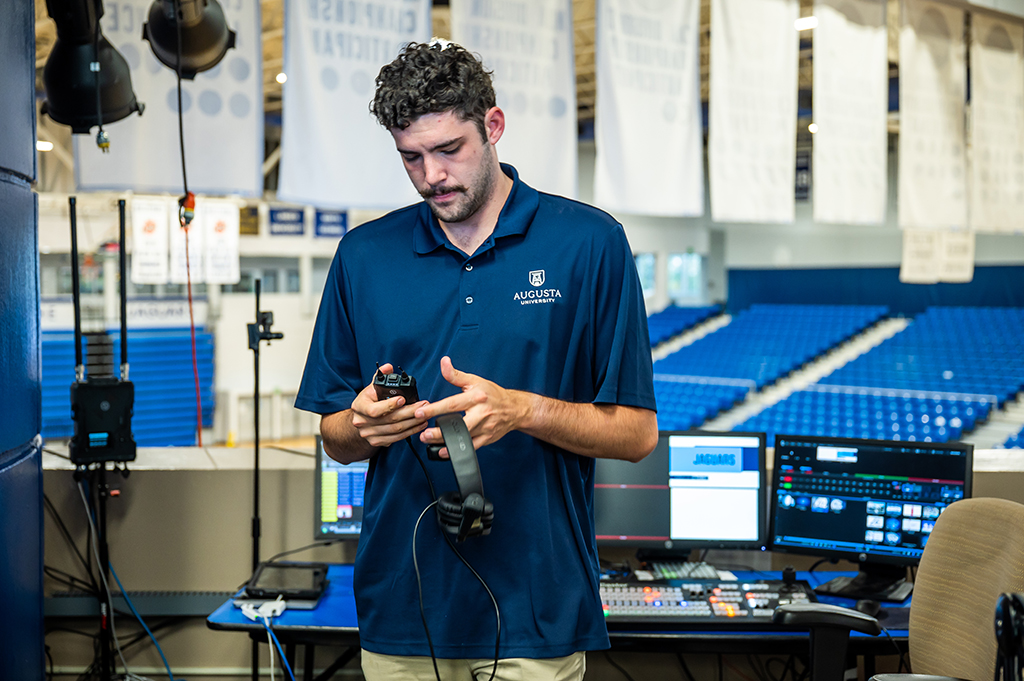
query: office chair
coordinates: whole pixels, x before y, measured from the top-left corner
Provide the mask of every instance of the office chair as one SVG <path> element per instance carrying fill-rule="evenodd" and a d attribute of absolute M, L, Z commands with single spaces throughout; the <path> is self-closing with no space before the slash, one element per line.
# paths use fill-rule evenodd
<path fill-rule="evenodd" d="M 910 612 L 909 639 L 910 658 L 915 674 L 881 674 L 873 677 L 873 681 L 938 681 L 937 676 L 972 681 L 990 681 L 994 674 L 997 650 L 994 622 L 997 602 L 1002 592 L 1024 592 L 1024 505 L 1004 499 L 975 498 L 962 500 L 950 505 L 939 517 L 925 547 L 917 573 Z M 846 636 L 850 630 L 878 634 L 878 624 L 865 621 L 866 615 L 857 611 L 820 604 L 809 604 L 801 607 L 781 606 L 775 611 L 773 622 L 809 628 L 811 632 L 811 681 L 841 681 L 845 666 Z"/>

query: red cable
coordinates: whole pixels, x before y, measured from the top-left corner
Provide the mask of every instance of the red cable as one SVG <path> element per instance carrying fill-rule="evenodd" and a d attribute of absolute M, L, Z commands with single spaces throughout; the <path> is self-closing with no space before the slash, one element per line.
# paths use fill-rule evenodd
<path fill-rule="evenodd" d="M 185 252 L 187 283 L 187 290 L 190 320 L 191 346 L 194 380 L 196 396 L 197 418 L 197 428 L 198 446 L 202 448 L 202 418 L 200 384 L 199 382 L 195 336 L 195 329 L 190 272 L 190 264 L 188 238 L 189 228 L 183 216 L 181 220 L 182 226 L 185 231 Z"/>

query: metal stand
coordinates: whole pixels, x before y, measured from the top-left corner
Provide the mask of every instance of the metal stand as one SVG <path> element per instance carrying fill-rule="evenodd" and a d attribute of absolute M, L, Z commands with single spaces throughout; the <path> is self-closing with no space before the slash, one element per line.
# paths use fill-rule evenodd
<path fill-rule="evenodd" d="M 90 525 L 95 532 L 95 551 L 100 573 L 97 596 L 100 614 L 99 651 L 99 678 L 103 681 L 112 681 L 117 678 L 114 652 L 113 613 L 111 609 L 109 550 L 107 539 L 107 498 L 112 495 L 107 480 L 107 463 L 112 462 L 125 478 L 129 475 L 127 463 L 136 459 L 136 446 L 130 429 L 135 390 L 128 380 L 125 235 L 126 227 L 126 201 L 119 199 L 120 349 L 120 377 L 87 377 L 83 360 L 77 238 L 76 197 L 69 197 L 73 296 L 75 363 L 75 382 L 71 388 L 72 417 L 75 423 L 75 433 L 69 445 L 70 459 L 77 466 L 73 476 L 78 485 L 87 480 L 89 493 L 85 498 Z M 123 469 L 117 468 L 117 462 L 123 462 Z M 104 416 L 96 418 L 96 410 Z"/>
<path fill-rule="evenodd" d="M 253 548 L 252 559 L 252 567 L 254 574 L 259 565 L 261 527 L 259 498 L 260 494 L 260 471 L 259 458 L 260 424 L 259 418 L 260 408 L 260 342 L 282 339 L 283 333 L 269 331 L 273 321 L 273 313 L 269 311 L 260 311 L 261 280 L 257 278 L 255 282 L 256 323 L 247 324 L 248 338 L 248 346 L 254 353 L 254 483 L 252 529 Z M 259 643 L 254 639 L 252 643 L 252 680 L 257 681 L 259 675 L 258 662 Z"/>

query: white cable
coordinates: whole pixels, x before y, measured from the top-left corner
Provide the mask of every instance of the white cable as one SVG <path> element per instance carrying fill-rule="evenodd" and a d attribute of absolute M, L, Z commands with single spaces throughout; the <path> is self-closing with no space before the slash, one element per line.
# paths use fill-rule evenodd
<path fill-rule="evenodd" d="M 81 479 L 77 484 L 85 509 L 87 519 L 89 523 L 91 544 L 107 597 L 109 625 L 118 655 L 124 668 L 126 677 L 130 680 L 149 681 L 143 677 L 131 673 L 125 660 L 116 632 L 114 611 L 111 593 L 105 574 L 105 569 L 101 563 L 98 549 L 97 532 Z"/>
<path fill-rule="evenodd" d="M 275 677 L 275 647 L 272 640 L 268 640 L 269 644 L 268 648 L 270 652 L 270 681 L 274 681 Z M 265 625 L 269 627 L 269 619 L 265 616 L 263 617 Z"/>

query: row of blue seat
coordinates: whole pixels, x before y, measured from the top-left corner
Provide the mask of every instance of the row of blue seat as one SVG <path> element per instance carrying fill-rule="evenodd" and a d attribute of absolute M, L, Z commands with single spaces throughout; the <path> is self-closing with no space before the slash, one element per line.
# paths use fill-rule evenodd
<path fill-rule="evenodd" d="M 651 346 L 652 348 L 669 339 L 720 313 L 720 306 L 683 307 L 673 304 L 656 313 L 649 316 L 647 320 Z"/>
<path fill-rule="evenodd" d="M 657 362 L 654 372 L 662 374 L 717 377 L 750 380 L 759 389 L 774 382 L 879 320 L 886 314 L 887 308 L 879 306 L 847 306 L 755 305 L 739 314 L 726 326 Z"/>
<path fill-rule="evenodd" d="M 723 411 L 731 408 L 744 399 L 748 392 L 748 388 L 741 386 L 716 384 L 698 380 L 681 381 L 656 379 L 654 383 L 656 402 L 658 406 L 658 425 L 660 430 L 688 430 L 696 427 Z"/>
<path fill-rule="evenodd" d="M 1024 448 L 1024 428 L 1023 428 L 1015 434 L 1010 436 L 1003 445 L 1004 448 Z"/>
<path fill-rule="evenodd" d="M 759 431 L 800 435 L 825 435 L 844 437 L 940 442 L 959 439 L 963 433 L 972 430 L 978 422 L 987 418 L 993 407 L 993 402 L 977 399 L 950 399 L 916 396 L 876 396 L 868 394 L 825 392 L 807 390 L 797 392 L 736 426 L 735 431 Z"/>
<path fill-rule="evenodd" d="M 134 437 L 138 446 L 189 446 L 195 443 L 197 430 L 196 395 L 192 364 L 191 335 L 188 329 L 134 331 L 128 334 L 129 379 L 134 383 L 135 397 L 132 425 Z M 64 439 L 73 436 L 73 424 L 70 411 L 70 385 L 75 380 L 74 365 L 75 359 L 73 333 L 65 332 L 44 332 L 41 339 L 42 371 L 42 435 L 44 439 Z M 215 407 L 214 376 L 214 339 L 212 333 L 199 329 L 196 334 L 196 351 L 202 408 L 201 413 L 204 428 L 212 426 Z M 120 333 L 113 331 L 112 336 L 115 352 L 115 370 L 119 351 Z"/>
<path fill-rule="evenodd" d="M 959 393 L 995 395 L 1000 406 L 1024 389 L 1024 310 L 1017 308 L 962 308 L 932 307 L 914 319 L 907 329 L 880 344 L 860 357 L 821 380 L 822 384 L 939 391 Z"/>

